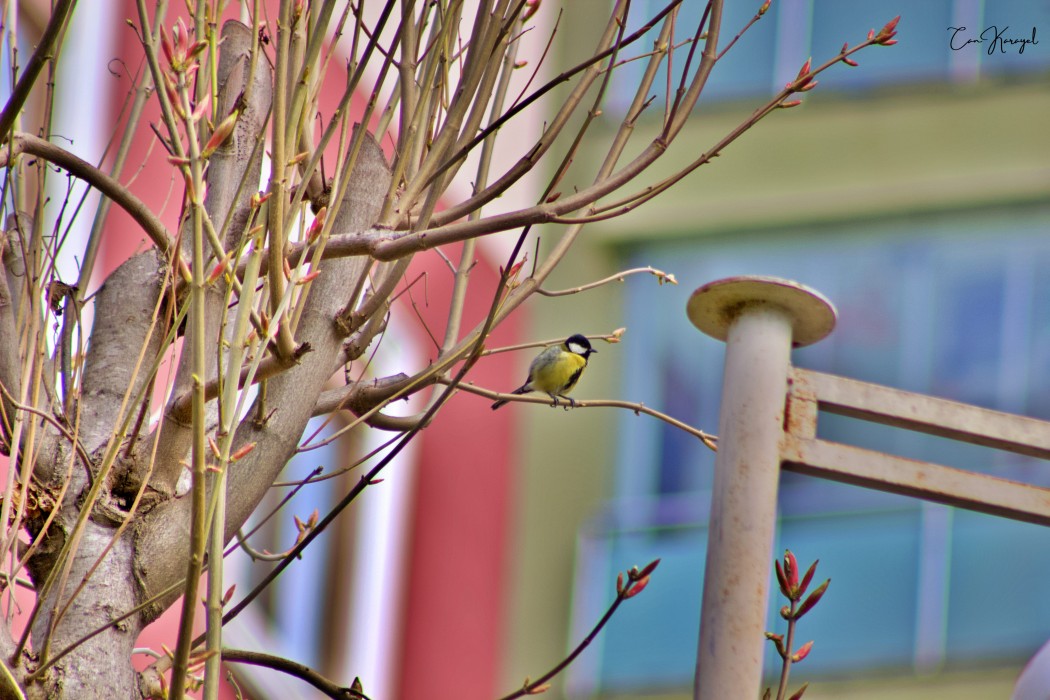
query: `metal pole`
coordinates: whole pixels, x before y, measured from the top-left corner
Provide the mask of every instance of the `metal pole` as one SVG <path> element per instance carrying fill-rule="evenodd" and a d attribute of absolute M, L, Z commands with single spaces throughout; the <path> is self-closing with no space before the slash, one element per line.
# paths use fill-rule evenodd
<path fill-rule="evenodd" d="M 718 444 L 709 528 L 694 696 L 698 700 L 748 700 L 759 697 L 761 680 L 780 464 L 780 450 L 792 345 L 805 344 L 829 333 L 834 324 L 834 308 L 818 294 L 786 279 L 748 277 L 723 280 L 700 287 L 689 301 L 689 316 L 700 329 L 727 342 Z"/>

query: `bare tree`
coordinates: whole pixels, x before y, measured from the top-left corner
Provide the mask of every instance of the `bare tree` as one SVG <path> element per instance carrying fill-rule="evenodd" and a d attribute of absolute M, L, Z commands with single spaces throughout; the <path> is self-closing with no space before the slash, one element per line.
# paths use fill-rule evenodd
<path fill-rule="evenodd" d="M 482 355 L 491 330 L 538 291 L 588 222 L 620 215 L 645 203 L 717 154 L 758 120 L 814 85 L 814 75 L 869 44 L 893 44 L 893 24 L 814 69 L 809 65 L 741 125 L 669 178 L 650 182 L 646 169 L 668 150 L 692 113 L 712 69 L 738 37 L 720 41 L 721 1 L 711 0 L 696 27 L 675 29 L 679 0 L 627 31 L 630 1 L 615 2 L 589 59 L 544 82 L 527 66 L 511 90 L 518 46 L 528 35 L 538 0 L 387 2 L 365 13 L 364 2 L 280 0 L 266 23 L 258 2 L 244 4 L 249 22 L 220 22 L 223 2 L 200 2 L 183 20 L 167 16 L 166 2 L 139 1 L 134 25 L 147 65 L 137 83 L 127 128 L 105 172 L 51 139 L 52 82 L 63 34 L 75 30 L 74 0 L 58 0 L 34 54 L 15 72 L 16 84 L 0 116 L 6 230 L 0 272 L 0 379 L 3 447 L 10 460 L 0 520 L 4 581 L 31 586 L 37 597 L 25 635 L 0 625 L 0 696 L 33 698 L 182 697 L 191 663 L 203 660 L 206 697 L 216 697 L 220 658 L 243 661 L 247 655 L 222 647 L 222 625 L 253 601 L 261 586 L 235 603 L 224 599 L 222 552 L 293 456 L 310 417 L 342 410 L 359 423 L 400 434 L 394 453 L 426 427 Z M 377 379 L 350 370 L 377 352 L 412 256 L 462 243 L 450 266 L 456 285 L 434 361 Z M 47 177 L 56 166 L 102 192 L 76 285 L 59 282 L 54 265 L 66 238 L 43 229 Z M 178 228 L 172 231 L 122 183 L 128 143 L 150 125 L 184 187 Z M 610 82 L 628 59 L 646 66 L 604 160 L 589 182 L 569 181 L 568 166 L 598 116 Z M 88 292 L 110 204 L 123 208 L 154 244 L 119 266 L 89 298 Z M 135 673 L 129 661 L 139 631 L 182 596 L 183 608 L 177 648 L 144 673 Z M 554 89 L 560 97 L 534 143 L 520 144 L 518 160 L 499 172 L 493 167 L 493 142 Z M 470 285 L 478 238 L 513 231 L 517 239 L 495 290 Z M 362 467 L 363 475 L 330 513 L 304 527 L 304 536 L 262 585 L 268 583 L 376 478 L 388 459 Z M 543 162 L 548 179 L 536 204 L 495 215 L 482 211 Z M 320 114 L 318 86 L 334 61 L 336 38 L 348 56 L 346 85 L 335 112 Z M 561 224 L 559 242 L 526 270 L 523 246 L 532 225 Z M 387 403 L 430 388 L 424 411 L 407 419 L 384 414 Z M 492 298 L 489 315 L 474 328 L 462 328 L 463 301 L 470 294 Z M 299 674 L 339 698 L 360 694 L 265 656 L 248 659 Z M 673 58 L 676 71 L 662 103 L 650 98 L 658 70 Z M 207 637 L 192 639 L 194 605 L 207 597 Z M 28 99 L 43 103 L 43 118 L 31 134 L 21 124 Z M 160 104 L 160 124 L 138 124 L 145 103 Z M 634 124 L 649 110 L 657 133 L 642 137 Z M 350 118 L 353 95 L 369 95 L 363 114 Z M 451 186 L 466 180 L 473 184 L 467 197 L 453 197 Z M 157 372 L 169 360 L 176 366 L 169 386 Z M 647 139 L 629 160 L 620 158 L 635 138 Z M 320 167 L 324 153 L 335 154 L 328 178 Z M 16 46 L 13 27 L 7 25 L 7 47 Z M 379 144 L 392 143 L 392 159 Z"/>

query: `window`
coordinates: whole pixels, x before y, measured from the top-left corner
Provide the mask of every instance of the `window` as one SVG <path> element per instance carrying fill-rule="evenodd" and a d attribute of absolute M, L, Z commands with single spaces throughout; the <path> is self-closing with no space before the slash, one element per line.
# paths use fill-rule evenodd
<path fill-rule="evenodd" d="M 684 284 L 674 289 L 639 284 L 628 287 L 622 393 L 714 433 L 717 429 L 724 345 L 697 332 L 684 316 L 686 298 L 698 284 L 738 274 L 766 274 L 796 279 L 825 293 L 839 308 L 839 324 L 830 338 L 793 353 L 796 365 L 1050 420 L 1050 414 L 1050 252 L 1045 226 L 1050 208 L 907 219 L 821 231 L 813 229 L 645 245 L 629 252 L 629 265 L 649 264 L 675 274 Z M 882 668 L 931 668 L 976 660 L 1021 662 L 1045 642 L 1050 628 L 1050 603 L 1044 587 L 1050 576 L 1050 531 L 1037 526 L 1007 521 L 902 497 L 786 473 L 781 482 L 778 548 L 790 546 L 804 563 L 820 558 L 819 576 L 834 578 L 831 592 L 806 620 L 805 638 L 817 641 L 807 672 L 855 673 Z M 571 680 L 576 691 L 689 686 L 695 658 L 714 456 L 699 442 L 657 423 L 626 416 L 620 429 L 616 500 L 579 537 L 574 639 L 583 635 L 611 599 L 616 571 L 660 557 L 664 560 L 648 591 L 623 609 Z M 1050 486 L 1045 462 L 840 417 L 822 415 L 818 431 L 822 438 Z M 781 603 L 773 599 L 770 620 Z"/>

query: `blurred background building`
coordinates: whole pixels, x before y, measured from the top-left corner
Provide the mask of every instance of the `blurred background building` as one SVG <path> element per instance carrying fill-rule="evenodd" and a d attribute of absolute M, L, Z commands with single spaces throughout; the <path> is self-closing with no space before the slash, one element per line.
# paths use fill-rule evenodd
<path fill-rule="evenodd" d="M 1046 2 L 779 0 L 715 69 L 695 117 L 646 183 L 694 160 L 794 76 L 809 56 L 816 66 L 900 14 L 898 45 L 868 49 L 854 56 L 860 67 L 834 66 L 797 108 L 773 114 L 685 181 L 629 216 L 590 226 L 552 287 L 566 287 L 626 268 L 650 265 L 678 276 L 677 288 L 637 276 L 618 286 L 534 306 L 537 337 L 628 328 L 621 346 L 602 346 L 578 392 L 581 397 L 614 397 L 646 403 L 712 433 L 717 425 L 724 345 L 697 332 L 684 316 L 686 297 L 700 284 L 735 274 L 765 274 L 796 279 L 825 293 L 839 308 L 838 328 L 828 339 L 794 354 L 797 365 L 1026 415 L 1050 419 L 1050 135 L 1046 127 L 1050 95 L 1050 6 Z M 714 456 L 698 440 L 661 422 L 609 409 L 563 413 L 516 408 L 522 417 L 520 486 L 508 680 L 551 664 L 551 649 L 580 641 L 612 599 L 617 571 L 663 558 L 648 590 L 625 607 L 569 674 L 566 697 L 685 698 L 689 694 L 694 664 Z M 828 595 L 800 626 L 801 641 L 816 640 L 813 652 L 791 677 L 814 682 L 806 698 L 1006 698 L 1023 663 L 1050 637 L 1050 533 L 1041 528 L 786 473 L 781 481 L 779 548 L 790 547 L 804 564 L 819 558 L 818 578 L 832 577 Z M 821 437 L 1050 486 L 1046 463 L 845 419 L 821 417 Z M 605 0 L 567 6 L 557 56 L 566 66 L 583 57 Z M 603 124 L 612 131 L 633 95 L 629 72 L 643 70 L 639 60 L 615 77 Z M 722 45 L 752 17 L 757 3 L 726 3 Z M 659 77 L 656 99 L 637 129 L 654 131 L 664 98 Z M 678 25 L 692 28 L 705 3 L 686 2 Z M 604 154 L 599 146 L 577 158 L 580 168 L 595 170 Z M 994 35 L 1037 40 L 1035 45 L 996 44 Z M 641 17 L 662 3 L 635 2 L 631 9 Z M 769 625 L 780 623 L 772 600 Z M 767 669 L 778 669 L 770 646 Z"/>
<path fill-rule="evenodd" d="M 685 299 L 700 284 L 734 274 L 775 274 L 810 284 L 836 302 L 841 319 L 833 336 L 796 354 L 798 365 L 1050 420 L 1050 70 L 1050 8 L 1044 0 L 886 0 L 778 0 L 716 68 L 693 122 L 644 182 L 653 182 L 697 157 L 794 76 L 808 56 L 820 63 L 901 13 L 897 46 L 869 48 L 855 57 L 860 67 L 832 67 L 800 107 L 772 114 L 717 159 L 650 204 L 620 219 L 588 227 L 549 288 L 573 287 L 630 267 L 650 265 L 677 275 L 680 286 L 658 286 L 648 276 L 561 299 L 538 299 L 501 329 L 497 344 L 628 328 L 621 345 L 601 345 L 576 396 L 640 401 L 713 433 L 717 428 L 723 345 L 698 333 L 685 319 Z M 584 635 L 613 597 L 616 572 L 660 557 L 663 561 L 646 593 L 628 603 L 549 696 L 573 698 L 685 698 L 689 693 L 695 656 L 713 457 L 697 440 L 660 422 L 613 409 L 569 411 L 514 404 L 494 415 L 481 398 L 459 396 L 356 512 L 283 576 L 260 607 L 230 630 L 231 643 L 290 656 L 346 683 L 359 674 L 373 698 L 472 700 L 500 696 L 550 668 Z M 804 563 L 820 558 L 819 576 L 833 579 L 828 595 L 800 627 L 817 644 L 793 677 L 814 682 L 806 698 L 1006 698 L 1020 667 L 1050 635 L 1050 534 L 1039 528 L 798 476 L 783 476 L 778 548 L 790 547 Z M 87 160 L 100 160 L 141 52 L 123 18 L 137 16 L 133 4 L 83 0 L 73 19 L 96 27 L 70 34 L 75 92 L 60 94 L 57 133 L 73 138 Z M 1050 486 L 1047 465 L 829 416 L 821 419 L 821 436 Z M 585 57 L 611 0 L 565 2 L 552 49 L 550 75 Z M 594 172 L 631 97 L 641 66 L 636 60 L 617 71 L 594 139 L 577 155 L 576 173 Z M 132 159 L 136 192 L 172 219 L 179 191 L 146 130 Z M 288 477 L 342 465 L 381 438 L 361 435 L 302 455 Z M 529 356 L 487 358 L 471 379 L 500 390 L 520 384 Z M 299 682 L 237 668 L 252 697 L 317 698 Z M 140 244 L 141 234 L 116 210 L 104 253 L 111 269 Z M 389 333 L 406 365 L 425 361 L 428 338 L 407 324 Z M 334 502 L 344 485 L 303 490 L 289 510 L 301 518 Z M 252 540 L 258 549 L 281 551 L 295 539 L 288 515 Z M 47 2 L 23 0 L 19 33 L 28 48 L 47 14 Z M 743 27 L 760 3 L 726 2 L 723 43 Z M 174 620 L 165 618 L 143 636 L 142 646 L 172 645 Z M 503 257 L 498 245 L 483 250 L 477 274 L 491 282 Z M 242 591 L 268 566 L 242 559 L 234 572 Z M 631 28 L 662 7 L 658 0 L 633 0 Z M 665 94 L 659 93 L 637 130 L 654 134 Z M 694 26 L 704 2 L 685 0 L 678 26 Z M 997 29 L 1007 38 L 1039 38 L 1038 44 L 994 50 Z M 552 227 L 540 233 L 545 244 L 559 235 Z M 542 7 L 552 27 L 557 9 Z"/>

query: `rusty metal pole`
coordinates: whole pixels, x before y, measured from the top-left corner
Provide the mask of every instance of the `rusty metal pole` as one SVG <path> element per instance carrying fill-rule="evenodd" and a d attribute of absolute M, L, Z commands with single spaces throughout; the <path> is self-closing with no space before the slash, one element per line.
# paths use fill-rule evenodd
<path fill-rule="evenodd" d="M 699 287 L 690 298 L 687 309 L 690 320 L 702 331 L 727 342 L 718 442 L 710 517 L 694 695 L 695 700 L 748 700 L 759 697 L 761 682 L 780 464 L 780 452 L 791 348 L 820 340 L 834 328 L 835 310 L 822 295 L 797 283 L 777 278 L 748 276 L 721 280 Z"/>

